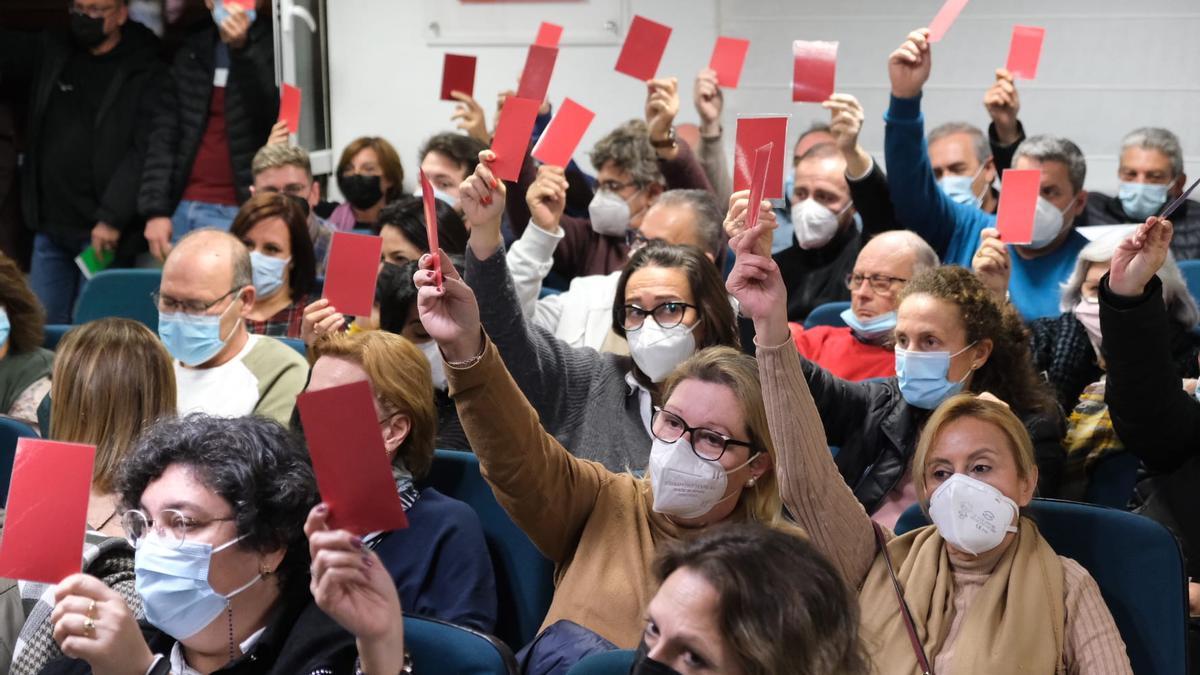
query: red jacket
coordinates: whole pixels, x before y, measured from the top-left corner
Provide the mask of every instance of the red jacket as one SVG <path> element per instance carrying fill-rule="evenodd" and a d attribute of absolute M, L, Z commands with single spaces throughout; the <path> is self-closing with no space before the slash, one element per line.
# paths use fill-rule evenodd
<path fill-rule="evenodd" d="M 891 377 L 895 375 L 895 358 L 892 350 L 862 342 L 853 336 L 849 327 L 816 326 L 807 330 L 799 323 L 789 323 L 793 339 L 800 354 L 828 371 L 833 375 L 844 380 L 859 381 L 875 378 Z"/>

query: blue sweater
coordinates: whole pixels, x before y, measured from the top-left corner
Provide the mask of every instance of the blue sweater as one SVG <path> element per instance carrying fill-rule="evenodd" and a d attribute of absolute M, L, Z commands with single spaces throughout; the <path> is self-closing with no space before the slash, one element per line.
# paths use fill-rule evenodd
<path fill-rule="evenodd" d="M 936 251 L 944 264 L 955 264 L 970 268 L 983 229 L 995 227 L 996 217 L 971 206 L 954 203 L 940 190 L 933 173 L 924 136 L 924 123 L 920 108 L 921 97 L 899 98 L 892 96 L 885 118 L 885 157 L 888 181 L 897 219 L 903 225 L 923 237 Z M 1011 273 L 1009 287 L 1011 302 L 1026 321 L 1060 314 L 1060 284 L 1066 281 L 1073 270 L 1078 253 L 1087 243 L 1087 239 L 1073 230 L 1069 237 L 1053 252 L 1031 259 L 1022 258 L 1010 244 Z"/>
<path fill-rule="evenodd" d="M 497 616 L 497 594 L 493 569 L 479 518 L 467 504 L 446 496 L 432 488 L 423 488 L 419 499 L 407 512 L 410 527 L 385 534 L 375 549 L 394 580 L 404 612 L 439 619 L 487 633 L 494 632 Z"/>

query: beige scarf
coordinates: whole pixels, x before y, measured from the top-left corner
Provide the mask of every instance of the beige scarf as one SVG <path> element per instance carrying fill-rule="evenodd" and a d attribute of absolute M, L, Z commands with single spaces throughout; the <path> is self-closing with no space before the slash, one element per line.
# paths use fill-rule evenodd
<path fill-rule="evenodd" d="M 953 674 L 1011 673 L 1045 675 L 1065 673 L 1062 663 L 1065 616 L 1062 563 L 1031 520 L 1021 517 L 1017 537 L 1007 549 L 971 605 L 956 638 Z M 931 663 L 945 646 L 944 642 L 954 617 L 954 571 L 943 540 L 935 527 L 930 526 L 910 532 L 887 545 L 919 638 Z M 883 556 L 878 554 L 860 593 L 863 638 L 877 674 L 906 675 L 920 673 Z"/>

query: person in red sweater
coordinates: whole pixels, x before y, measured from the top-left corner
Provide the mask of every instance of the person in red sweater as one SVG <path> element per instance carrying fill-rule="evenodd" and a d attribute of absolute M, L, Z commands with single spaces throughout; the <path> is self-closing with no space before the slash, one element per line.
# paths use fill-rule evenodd
<path fill-rule="evenodd" d="M 817 326 L 807 329 L 797 323 L 789 324 L 798 352 L 840 378 L 853 381 L 894 376 L 895 361 L 892 338 L 899 295 L 905 283 L 918 273 L 939 264 L 938 256 L 925 241 L 910 231 L 898 230 L 881 233 L 867 242 L 858 255 L 853 270 L 846 281 L 851 294 L 851 307 L 842 314 L 843 327 Z"/>

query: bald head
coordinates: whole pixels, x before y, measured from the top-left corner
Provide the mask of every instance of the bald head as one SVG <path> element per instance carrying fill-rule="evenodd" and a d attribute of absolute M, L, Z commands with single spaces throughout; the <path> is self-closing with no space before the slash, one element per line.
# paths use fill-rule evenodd
<path fill-rule="evenodd" d="M 887 292 L 877 292 L 870 283 L 863 282 L 851 289 L 853 311 L 861 320 L 894 311 L 897 305 L 899 293 L 905 283 L 921 271 L 938 266 L 939 262 L 937 255 L 925 240 L 911 231 L 895 230 L 882 233 L 869 240 L 860 251 L 853 270 L 853 275 L 865 277 L 887 277 L 898 280 L 891 283 Z"/>
<path fill-rule="evenodd" d="M 249 253 L 245 245 L 235 237 L 227 232 L 216 230 L 205 229 L 193 231 L 184 236 L 172 250 L 166 259 L 163 270 L 164 282 L 170 276 L 173 280 L 196 290 L 209 289 L 215 291 L 219 289 L 218 295 L 253 284 L 253 276 Z"/>

